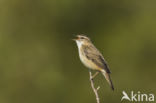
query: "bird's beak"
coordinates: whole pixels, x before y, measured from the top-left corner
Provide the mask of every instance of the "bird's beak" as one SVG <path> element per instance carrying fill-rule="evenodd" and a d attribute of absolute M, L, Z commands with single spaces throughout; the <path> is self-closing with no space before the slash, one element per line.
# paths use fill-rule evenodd
<path fill-rule="evenodd" d="M 71 39 L 75 41 L 80 39 L 79 38 L 77 35 L 76 37 L 77 38 Z"/>
<path fill-rule="evenodd" d="M 71 40 L 76 41 L 78 39 L 73 39 Z"/>
<path fill-rule="evenodd" d="M 78 39 L 73 39 L 71 40 L 76 41 Z"/>

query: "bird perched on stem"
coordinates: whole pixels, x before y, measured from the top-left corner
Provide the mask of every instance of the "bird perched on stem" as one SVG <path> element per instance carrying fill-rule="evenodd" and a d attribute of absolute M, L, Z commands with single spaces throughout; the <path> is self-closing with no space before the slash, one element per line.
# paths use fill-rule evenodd
<path fill-rule="evenodd" d="M 113 91 L 114 89 L 114 87 L 112 81 L 110 77 L 110 73 L 111 73 L 107 64 L 103 56 L 102 55 L 96 48 L 88 37 L 83 35 L 77 35 L 75 39 L 72 40 L 76 41 L 78 47 L 79 55 L 80 59 L 85 66 L 92 70 L 95 70 L 102 73 L 106 79 Z"/>

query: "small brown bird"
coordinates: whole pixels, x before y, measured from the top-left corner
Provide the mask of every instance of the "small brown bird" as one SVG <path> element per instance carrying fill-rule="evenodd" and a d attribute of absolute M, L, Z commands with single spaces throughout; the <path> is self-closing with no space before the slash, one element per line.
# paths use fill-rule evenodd
<path fill-rule="evenodd" d="M 110 77 L 110 73 L 111 73 L 107 64 L 103 56 L 102 55 L 96 48 L 88 37 L 83 35 L 78 35 L 75 37 L 77 38 L 72 40 L 76 41 L 78 47 L 79 55 L 80 59 L 84 65 L 90 69 L 95 70 L 96 70 L 102 73 L 111 87 L 113 91 L 114 89 L 114 87 Z"/>

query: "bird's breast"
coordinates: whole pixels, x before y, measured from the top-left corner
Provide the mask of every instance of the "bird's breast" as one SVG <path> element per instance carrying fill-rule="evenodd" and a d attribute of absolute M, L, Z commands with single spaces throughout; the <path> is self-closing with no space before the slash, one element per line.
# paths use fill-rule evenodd
<path fill-rule="evenodd" d="M 80 49 L 79 50 L 79 56 L 82 63 L 87 67 L 94 70 L 101 70 L 97 65 L 90 60 L 84 55 Z"/>

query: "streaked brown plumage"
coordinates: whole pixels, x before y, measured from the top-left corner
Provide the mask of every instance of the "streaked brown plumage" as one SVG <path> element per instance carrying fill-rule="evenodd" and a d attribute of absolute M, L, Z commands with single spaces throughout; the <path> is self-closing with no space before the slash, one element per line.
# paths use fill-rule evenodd
<path fill-rule="evenodd" d="M 93 70 L 96 70 L 101 72 L 105 77 L 110 86 L 111 86 L 112 90 L 114 90 L 114 87 L 110 77 L 110 73 L 111 73 L 107 64 L 102 55 L 96 48 L 92 43 L 90 39 L 87 37 L 83 35 L 77 35 L 77 39 L 75 39 L 76 42 L 78 46 L 80 59 L 85 66 Z"/>

